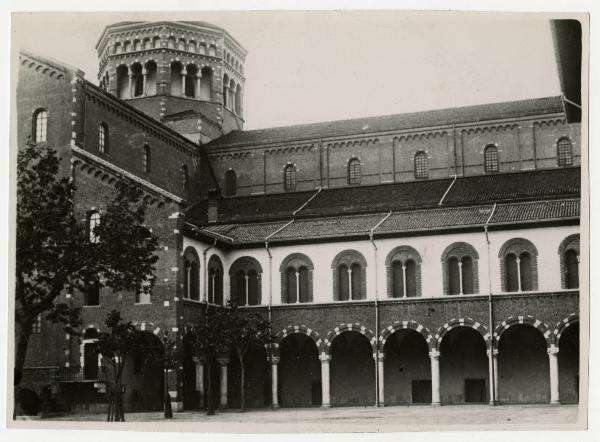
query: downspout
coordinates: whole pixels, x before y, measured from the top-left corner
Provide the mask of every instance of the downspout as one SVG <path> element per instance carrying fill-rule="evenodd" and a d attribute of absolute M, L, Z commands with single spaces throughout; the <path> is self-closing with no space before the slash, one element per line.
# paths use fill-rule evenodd
<path fill-rule="evenodd" d="M 374 303 L 375 315 L 375 369 L 375 386 L 376 406 L 381 407 L 382 398 L 379 397 L 379 386 L 380 382 L 379 375 L 379 323 L 378 300 L 378 249 L 373 237 L 376 229 L 391 216 L 392 212 L 391 210 L 387 215 L 378 222 L 369 232 L 369 239 L 373 246 L 374 254 L 375 288 L 375 299 Z"/>
<path fill-rule="evenodd" d="M 457 174 L 454 174 L 454 176 L 453 180 L 448 187 L 440 200 L 438 204 L 438 205 L 442 206 L 443 202 L 447 195 L 448 194 L 455 183 L 457 179 Z"/>
<path fill-rule="evenodd" d="M 213 244 L 204 249 L 202 253 L 203 253 L 203 257 L 204 277 L 204 302 L 205 300 L 207 307 L 208 305 L 208 295 L 207 280 L 208 276 L 207 267 L 207 254 L 211 249 L 215 247 L 217 243 L 217 239 L 215 237 Z"/>
<path fill-rule="evenodd" d="M 495 212 L 497 205 L 495 202 L 490 215 L 484 225 L 484 229 L 487 253 L 488 281 L 488 332 L 490 335 L 490 355 L 489 360 L 490 382 L 490 405 L 495 406 L 498 402 L 495 396 L 496 386 L 495 364 L 493 363 L 494 357 L 493 312 L 492 290 L 491 277 L 491 267 L 490 246 L 490 242 L 488 232 L 488 225 Z"/>
<path fill-rule="evenodd" d="M 268 343 L 269 357 L 271 372 L 271 379 L 273 379 L 273 341 L 272 318 L 272 255 L 269 249 L 269 245 L 268 241 L 265 241 L 265 248 L 268 255 L 268 268 L 269 274 L 268 279 L 269 293 L 268 312 L 269 330 Z M 271 408 L 274 409 L 274 401 L 272 397 L 271 404 Z"/>

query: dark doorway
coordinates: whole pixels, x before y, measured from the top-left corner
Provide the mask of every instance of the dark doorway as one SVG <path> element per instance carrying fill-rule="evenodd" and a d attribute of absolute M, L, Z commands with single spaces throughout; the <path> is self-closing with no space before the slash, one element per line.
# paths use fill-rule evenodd
<path fill-rule="evenodd" d="M 430 404 L 432 400 L 431 380 L 413 380 L 411 384 L 412 396 L 412 404 Z"/>
<path fill-rule="evenodd" d="M 484 403 L 486 399 L 486 384 L 485 379 L 465 379 L 465 403 Z"/>
<path fill-rule="evenodd" d="M 317 347 L 313 339 L 304 334 L 296 333 L 288 336 L 280 342 L 280 354 L 281 358 L 278 367 L 278 374 L 280 383 L 279 392 L 279 404 L 283 407 L 305 407 L 321 404 L 321 369 Z M 314 390 L 318 384 L 318 393 Z"/>

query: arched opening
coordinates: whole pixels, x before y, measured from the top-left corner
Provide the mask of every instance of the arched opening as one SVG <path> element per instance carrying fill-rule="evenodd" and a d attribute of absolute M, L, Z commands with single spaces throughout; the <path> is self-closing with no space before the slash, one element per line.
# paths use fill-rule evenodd
<path fill-rule="evenodd" d="M 209 101 L 212 99 L 212 93 L 213 73 L 212 69 L 208 67 L 204 67 L 201 71 L 200 92 L 199 99 Z"/>
<path fill-rule="evenodd" d="M 241 85 L 238 84 L 235 89 L 235 112 L 236 114 L 241 116 L 242 114 L 242 90 Z"/>
<path fill-rule="evenodd" d="M 217 255 L 212 255 L 208 264 L 208 293 L 209 303 L 220 305 L 224 305 L 223 292 L 223 267 L 221 261 Z"/>
<path fill-rule="evenodd" d="M 124 43 L 124 52 L 126 53 L 131 52 L 132 49 L 132 45 L 130 41 L 126 40 Z"/>
<path fill-rule="evenodd" d="M 259 263 L 254 258 L 248 257 L 241 257 L 232 264 L 229 271 L 231 287 L 230 291 L 232 301 L 237 302 L 238 306 L 251 305 L 261 305 L 261 279 L 262 269 Z"/>
<path fill-rule="evenodd" d="M 171 36 L 167 40 L 167 48 L 170 49 L 175 49 L 175 38 Z"/>
<path fill-rule="evenodd" d="M 296 190 L 296 167 L 292 164 L 287 164 L 284 169 L 284 191 L 292 191 Z"/>
<path fill-rule="evenodd" d="M 279 404 L 283 407 L 301 407 L 318 406 L 322 404 L 321 369 L 317 347 L 313 339 L 303 333 L 295 333 L 285 337 L 279 345 L 280 353 L 280 361 L 278 365 L 278 374 L 279 384 L 278 388 L 279 398 Z"/>
<path fill-rule="evenodd" d="M 149 38 L 145 38 L 143 43 L 144 47 L 145 50 L 149 50 L 153 48 L 153 44 L 151 39 Z"/>
<path fill-rule="evenodd" d="M 229 109 L 235 112 L 235 104 L 236 106 L 235 99 L 236 85 L 235 81 L 231 78 L 229 85 L 228 94 L 229 92 L 228 101 L 229 105 Z"/>
<path fill-rule="evenodd" d="M 557 145 L 557 161 L 559 167 L 565 167 L 573 165 L 572 150 L 572 143 L 568 137 L 563 137 L 558 140 Z"/>
<path fill-rule="evenodd" d="M 191 40 L 188 44 L 188 50 L 189 52 L 196 53 L 196 42 L 193 40 Z"/>
<path fill-rule="evenodd" d="M 161 46 L 161 41 L 160 37 L 156 36 L 157 37 L 154 37 L 152 41 L 153 43 L 153 48 L 160 48 Z"/>
<path fill-rule="evenodd" d="M 401 329 L 392 334 L 387 340 L 383 350 L 385 355 L 384 366 L 384 385 L 385 397 L 383 402 L 387 405 L 430 404 L 432 399 L 431 382 L 431 365 L 428 353 L 428 346 L 424 336 L 412 329 Z"/>
<path fill-rule="evenodd" d="M 170 94 L 173 96 L 179 96 L 183 95 L 182 84 L 183 86 L 182 76 L 182 72 L 183 68 L 180 62 L 173 62 L 170 67 Z"/>
<path fill-rule="evenodd" d="M 484 169 L 485 173 L 498 173 L 499 169 L 498 148 L 494 145 L 488 145 L 484 150 Z"/>
<path fill-rule="evenodd" d="M 560 399 L 561 403 L 579 403 L 579 354 L 580 350 L 579 339 L 579 322 L 575 322 L 567 327 L 560 336 L 558 343 L 559 351 L 558 355 Z"/>
<path fill-rule="evenodd" d="M 185 75 L 185 96 L 189 98 L 196 98 L 197 76 L 198 70 L 195 65 L 188 65 L 185 70 L 186 74 Z"/>
<path fill-rule="evenodd" d="M 488 377 L 488 360 L 486 352 L 486 344 L 481 334 L 476 330 L 467 326 L 458 326 L 446 333 L 443 337 L 440 348 L 440 394 L 442 404 L 484 403 L 488 401 L 489 382 Z"/>
<path fill-rule="evenodd" d="M 120 99 L 130 98 L 129 93 L 129 86 L 128 67 L 124 65 L 119 65 L 116 70 L 117 80 L 117 94 Z"/>
<path fill-rule="evenodd" d="M 33 134 L 32 138 L 35 143 L 42 143 L 47 141 L 47 133 L 48 111 L 45 109 L 37 109 L 33 115 Z"/>
<path fill-rule="evenodd" d="M 185 298 L 200 301 L 200 271 L 198 255 L 192 248 L 188 247 L 184 254 L 184 294 Z"/>
<path fill-rule="evenodd" d="M 570 249 L 566 251 L 564 260 L 565 262 L 565 287 L 568 289 L 575 289 L 579 288 L 579 258 L 578 253 L 575 249 Z"/>
<path fill-rule="evenodd" d="M 216 56 L 216 46 L 212 45 L 210 45 L 208 51 L 208 55 L 214 57 Z"/>
<path fill-rule="evenodd" d="M 131 66 L 131 71 L 133 75 L 132 78 L 132 83 L 131 88 L 132 86 L 131 95 L 133 97 L 138 97 L 142 96 L 144 92 L 143 87 L 143 80 L 144 80 L 143 76 L 142 67 L 140 63 L 136 63 Z"/>
<path fill-rule="evenodd" d="M 146 77 L 146 81 L 144 94 L 147 95 L 152 96 L 157 94 L 157 65 L 155 61 L 150 61 L 145 64 Z"/>
<path fill-rule="evenodd" d="M 550 399 L 549 366 L 546 342 L 541 332 L 529 324 L 518 324 L 512 326 L 502 333 L 498 346 L 498 392 L 500 403 L 548 403 Z"/>
<path fill-rule="evenodd" d="M 206 45 L 204 43 L 200 43 L 198 46 L 198 53 L 202 55 L 206 55 Z"/>
<path fill-rule="evenodd" d="M 125 399 L 126 410 L 132 412 L 161 411 L 164 405 L 163 396 L 164 389 L 163 384 L 164 379 L 163 370 L 164 363 L 163 359 L 164 349 L 161 339 L 153 333 L 140 330 L 137 334 L 132 359 L 124 368 L 123 379 L 126 386 Z M 169 387 L 174 388 L 174 384 Z"/>
<path fill-rule="evenodd" d="M 237 176 L 235 172 L 236 171 L 229 169 L 225 174 L 225 192 L 226 196 L 235 196 L 237 192 Z"/>
<path fill-rule="evenodd" d="M 141 40 L 137 39 L 135 41 L 134 39 L 133 45 L 134 51 L 141 51 L 142 49 L 142 44 Z"/>
<path fill-rule="evenodd" d="M 330 377 L 331 404 L 335 406 L 375 405 L 375 364 L 373 358 L 373 350 L 367 337 L 355 331 L 346 331 L 337 336 L 333 341 L 331 348 Z"/>
<path fill-rule="evenodd" d="M 339 281 L 338 286 L 339 290 L 337 299 L 341 301 L 345 301 L 350 299 L 350 286 L 349 269 L 346 264 L 339 265 L 338 274 Z"/>
<path fill-rule="evenodd" d="M 270 371 L 265 348 L 262 346 L 257 346 L 249 349 L 244 358 L 245 362 L 245 407 L 250 408 L 261 408 L 269 406 L 271 402 L 271 388 Z M 230 361 L 228 368 L 228 405 L 232 408 L 239 408 L 241 405 L 241 368 L 239 359 L 236 352 L 232 351 Z"/>
<path fill-rule="evenodd" d="M 186 43 L 184 39 L 179 39 L 177 43 L 177 50 L 184 51 L 186 50 Z"/>
<path fill-rule="evenodd" d="M 348 164 L 348 184 L 352 185 L 361 184 L 361 161 L 357 158 L 351 158 Z"/>
<path fill-rule="evenodd" d="M 85 329 L 83 336 L 83 380 L 98 380 L 99 376 L 99 357 L 95 342 L 98 339 L 99 335 L 96 329 L 92 328 Z"/>
<path fill-rule="evenodd" d="M 108 154 L 110 149 L 109 150 L 110 144 L 110 134 L 108 125 L 104 122 L 99 123 L 98 136 L 98 151 L 101 153 Z"/>
<path fill-rule="evenodd" d="M 519 291 L 519 283 L 517 258 L 515 254 L 511 253 L 505 256 L 506 282 L 506 292 L 514 292 Z"/>
<path fill-rule="evenodd" d="M 223 84 L 222 95 L 223 105 L 226 109 L 230 107 L 229 92 L 229 78 L 227 74 L 226 73 L 223 77 Z"/>
<path fill-rule="evenodd" d="M 414 175 L 416 179 L 424 179 L 428 178 L 428 157 L 426 152 L 420 151 L 415 154 L 414 159 Z"/>
<path fill-rule="evenodd" d="M 121 43 L 117 42 L 114 46 L 114 54 L 120 54 L 124 51 L 123 50 Z"/>

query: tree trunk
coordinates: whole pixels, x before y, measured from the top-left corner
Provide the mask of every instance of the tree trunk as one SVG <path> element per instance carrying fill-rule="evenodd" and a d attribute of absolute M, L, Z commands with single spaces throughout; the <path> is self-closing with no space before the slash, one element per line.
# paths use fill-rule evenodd
<path fill-rule="evenodd" d="M 169 419 L 173 418 L 171 403 L 171 401 L 168 389 L 168 369 L 166 366 L 166 358 L 165 360 L 165 366 L 163 371 L 164 375 L 164 415 L 165 419 Z"/>
<path fill-rule="evenodd" d="M 243 355 L 241 352 L 238 352 L 239 360 L 240 360 L 241 378 L 240 392 L 241 412 L 245 411 L 245 367 Z"/>
<path fill-rule="evenodd" d="M 215 413 L 213 404 L 212 391 L 212 353 L 210 349 L 207 352 L 207 374 L 208 382 L 206 396 L 206 403 L 207 415 L 214 415 Z"/>
<path fill-rule="evenodd" d="M 16 340 L 14 368 L 13 407 L 13 419 L 16 418 L 18 411 L 19 386 L 21 382 L 24 368 L 28 345 L 32 329 L 32 321 L 26 321 L 23 325 L 19 321 L 15 321 L 15 336 Z"/>

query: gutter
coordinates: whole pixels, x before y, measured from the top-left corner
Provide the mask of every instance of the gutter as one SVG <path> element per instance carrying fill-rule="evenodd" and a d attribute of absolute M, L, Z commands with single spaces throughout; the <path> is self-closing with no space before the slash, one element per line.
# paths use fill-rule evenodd
<path fill-rule="evenodd" d="M 498 398 L 496 398 L 496 386 L 497 380 L 495 374 L 496 365 L 494 352 L 495 348 L 494 342 L 493 313 L 492 287 L 491 284 L 491 272 L 490 243 L 488 232 L 488 227 L 497 207 L 497 203 L 495 203 L 490 214 L 484 225 L 484 231 L 486 244 L 487 254 L 488 280 L 488 332 L 490 335 L 490 343 L 488 363 L 489 363 L 490 405 L 498 405 Z"/>

